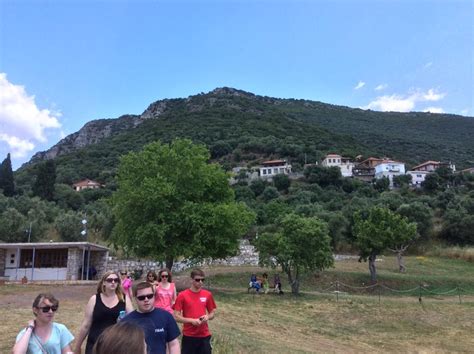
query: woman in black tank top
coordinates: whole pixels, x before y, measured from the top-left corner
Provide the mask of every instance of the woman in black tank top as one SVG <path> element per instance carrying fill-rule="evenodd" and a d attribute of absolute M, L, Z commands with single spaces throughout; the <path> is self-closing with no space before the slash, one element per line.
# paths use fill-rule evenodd
<path fill-rule="evenodd" d="M 75 353 L 80 353 L 82 344 L 87 335 L 86 354 L 91 354 L 94 344 L 101 333 L 108 327 L 116 323 L 121 311 L 129 312 L 133 311 L 133 307 L 129 298 L 125 296 L 121 284 L 120 276 L 115 272 L 107 271 L 98 283 L 97 294 L 90 298 L 85 310 L 85 315 L 80 330 L 79 334 L 76 339 Z"/>

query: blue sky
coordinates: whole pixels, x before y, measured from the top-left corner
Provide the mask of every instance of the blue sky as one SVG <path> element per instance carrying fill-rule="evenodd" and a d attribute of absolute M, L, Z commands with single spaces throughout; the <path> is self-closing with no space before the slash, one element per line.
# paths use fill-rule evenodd
<path fill-rule="evenodd" d="M 474 116 L 473 49 L 473 1 L 395 0 L 342 0 L 322 1 L 274 0 L 166 1 L 84 0 L 80 1 L 0 0 L 0 160 L 11 151 L 14 168 L 29 160 L 34 153 L 49 148 L 65 136 L 78 130 L 88 121 L 100 118 L 115 118 L 123 114 L 140 114 L 154 101 L 165 98 L 184 97 L 226 86 L 274 97 L 301 98 L 354 107 L 384 111 L 426 111 Z"/>

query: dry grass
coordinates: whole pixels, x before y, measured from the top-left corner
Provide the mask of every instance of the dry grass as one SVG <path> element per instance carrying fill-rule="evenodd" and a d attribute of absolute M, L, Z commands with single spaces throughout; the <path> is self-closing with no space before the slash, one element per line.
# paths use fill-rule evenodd
<path fill-rule="evenodd" d="M 317 285 L 327 277 L 332 279 L 336 276 L 355 283 L 367 277 L 367 264 L 350 261 L 336 263 L 336 268 L 317 277 L 305 279 L 305 286 L 309 291 L 297 298 L 286 292 L 284 296 L 270 295 L 249 295 L 239 282 L 245 284 L 248 273 L 263 270 L 254 268 L 214 268 L 206 270 L 218 305 L 218 314 L 211 324 L 215 354 L 232 353 L 307 353 L 322 352 L 326 353 L 375 352 L 471 352 L 474 345 L 472 330 L 474 326 L 474 296 L 463 296 L 461 305 L 457 296 L 424 298 L 421 304 L 416 297 L 410 296 L 403 297 L 384 296 L 379 304 L 378 296 L 360 296 L 341 294 L 337 303 L 335 295 L 312 294 L 311 285 Z M 27 286 L 9 285 L 0 287 L 0 353 L 7 353 L 11 350 L 16 335 L 31 316 L 31 303 L 37 292 L 52 291 L 61 301 L 56 320 L 65 324 L 76 336 L 82 319 L 84 306 L 95 290 L 95 285 L 82 286 L 34 285 Z M 464 284 L 469 286 L 474 272 L 473 264 L 456 260 L 439 259 L 427 257 L 412 257 L 407 260 L 408 268 L 415 280 L 426 276 L 443 281 L 454 276 L 454 283 L 465 278 Z M 393 259 L 387 258 L 378 264 L 382 278 L 393 277 L 402 286 L 404 279 L 395 274 Z"/>
<path fill-rule="evenodd" d="M 427 255 L 441 257 L 445 257 L 457 259 L 461 259 L 470 262 L 474 262 L 474 247 L 459 247 L 437 247 L 427 252 Z"/>

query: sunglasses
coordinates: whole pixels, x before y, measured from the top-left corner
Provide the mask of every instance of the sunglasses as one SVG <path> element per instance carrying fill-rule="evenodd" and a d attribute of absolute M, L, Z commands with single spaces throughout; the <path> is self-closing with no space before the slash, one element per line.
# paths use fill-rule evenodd
<path fill-rule="evenodd" d="M 167 278 L 170 276 L 168 275 L 161 275 L 161 278 Z"/>
<path fill-rule="evenodd" d="M 56 305 L 52 305 L 54 306 L 50 306 L 38 307 L 38 309 L 39 309 L 44 313 L 48 313 L 51 309 L 54 313 L 55 312 L 58 310 L 58 306 Z"/>
<path fill-rule="evenodd" d="M 137 300 L 142 301 L 144 301 L 146 299 L 152 299 L 154 296 L 154 294 L 150 294 L 146 295 L 136 296 Z"/>
<path fill-rule="evenodd" d="M 205 280 L 205 278 L 194 278 L 193 280 L 197 282 L 204 282 Z"/>
<path fill-rule="evenodd" d="M 123 275 L 127 275 L 127 273 L 122 272 L 119 274 Z"/>
<path fill-rule="evenodd" d="M 108 278 L 104 280 L 108 283 L 118 283 L 120 282 L 119 278 Z"/>

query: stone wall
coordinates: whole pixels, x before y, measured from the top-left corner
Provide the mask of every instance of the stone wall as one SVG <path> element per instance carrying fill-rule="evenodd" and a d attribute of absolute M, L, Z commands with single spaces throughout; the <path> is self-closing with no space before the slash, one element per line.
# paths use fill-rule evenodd
<path fill-rule="evenodd" d="M 252 245 L 250 245 L 248 240 L 240 240 L 239 253 L 236 257 L 229 257 L 225 259 L 219 259 L 203 262 L 205 265 L 224 265 L 231 266 L 252 265 L 257 266 L 259 258 L 257 253 Z M 150 270 L 157 272 L 164 266 L 164 263 L 157 261 L 124 260 L 112 259 L 108 261 L 107 269 L 112 270 L 143 273 L 144 274 Z M 192 263 L 188 261 L 181 261 L 179 262 L 175 262 L 172 270 L 176 272 L 184 270 L 194 266 L 201 266 L 204 264 L 198 263 Z"/>
<path fill-rule="evenodd" d="M 78 248 L 70 248 L 68 249 L 67 272 L 66 279 L 69 280 L 80 280 L 80 270 L 79 270 L 82 266 L 83 250 Z"/>

